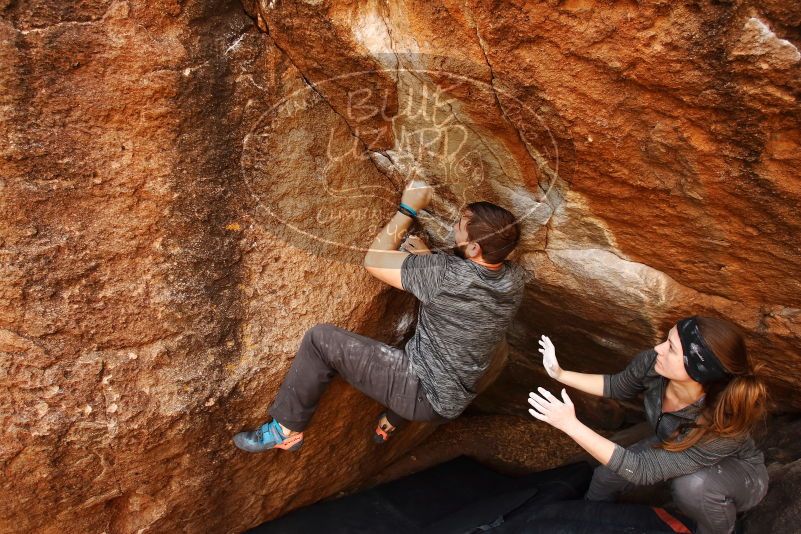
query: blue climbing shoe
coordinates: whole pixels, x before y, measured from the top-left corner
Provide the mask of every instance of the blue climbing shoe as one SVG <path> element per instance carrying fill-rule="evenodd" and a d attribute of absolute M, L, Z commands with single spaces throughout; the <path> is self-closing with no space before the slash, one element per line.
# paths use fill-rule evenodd
<path fill-rule="evenodd" d="M 247 452 L 261 452 L 275 448 L 291 451 L 296 451 L 302 446 L 303 440 L 303 434 L 302 432 L 285 437 L 278 422 L 274 419 L 253 431 L 241 432 L 233 436 L 233 442 L 238 448 Z"/>

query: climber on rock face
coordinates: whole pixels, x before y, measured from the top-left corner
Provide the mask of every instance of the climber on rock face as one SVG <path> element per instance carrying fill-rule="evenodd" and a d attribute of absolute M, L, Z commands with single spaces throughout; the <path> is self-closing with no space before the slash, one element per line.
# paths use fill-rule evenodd
<path fill-rule="evenodd" d="M 336 374 L 388 409 L 378 417 L 373 438 L 378 444 L 386 441 L 394 430 L 406 421 L 442 422 L 458 417 L 476 395 L 475 386 L 489 366 L 493 349 L 502 339 L 521 301 L 523 292 L 523 269 L 505 259 L 519 242 L 520 229 L 516 219 L 508 210 L 487 202 L 469 203 L 453 228 L 455 242 L 454 254 L 432 253 L 419 238 L 408 238 L 399 251 L 403 238 L 419 212 L 430 203 L 433 192 L 424 182 L 412 181 L 405 189 L 397 212 L 374 240 L 365 257 L 364 264 L 369 273 L 385 283 L 414 295 L 420 302 L 416 331 L 402 350 L 332 325 L 317 325 L 307 331 L 289 371 L 269 411 L 273 419 L 255 430 L 236 434 L 233 439 L 237 447 L 251 453 L 277 448 L 296 451 L 302 444 L 304 430 L 310 421 L 326 387 Z"/>
<path fill-rule="evenodd" d="M 613 501 L 620 494 L 636 486 L 670 480 L 674 502 L 683 513 L 696 521 L 700 534 L 729 533 L 734 529 L 737 512 L 747 510 L 758 504 L 767 492 L 768 478 L 762 453 L 756 447 L 749 433 L 765 414 L 766 387 L 758 375 L 758 368 L 748 359 L 744 335 L 728 320 L 704 317 L 691 317 L 680 320 L 670 331 L 664 342 L 637 355 L 622 372 L 612 375 L 586 374 L 562 370 L 557 361 L 554 346 L 545 335 L 540 341 L 543 364 L 549 376 L 566 385 L 590 394 L 616 399 L 627 399 L 643 392 L 646 416 L 655 434 L 628 448 L 615 444 L 579 422 L 572 403 L 563 388 L 560 400 L 543 388 L 530 393 L 531 415 L 565 432 L 603 465 L 596 468 L 586 499 L 597 501 Z"/>

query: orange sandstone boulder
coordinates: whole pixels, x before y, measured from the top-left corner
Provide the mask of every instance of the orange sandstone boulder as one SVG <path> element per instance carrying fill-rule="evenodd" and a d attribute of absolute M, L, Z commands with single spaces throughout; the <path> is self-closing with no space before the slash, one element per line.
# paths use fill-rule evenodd
<path fill-rule="evenodd" d="M 689 313 L 723 314 L 747 329 L 753 357 L 765 363 L 774 398 L 782 409 L 797 410 L 801 337 L 799 134 L 800 8 L 782 2 L 597 4 L 593 2 L 358 2 L 340 1 L 146 2 L 139 0 L 92 0 L 81 2 L 0 2 L 0 254 L 0 469 L 0 529 L 4 532 L 238 532 L 289 510 L 381 478 L 381 471 L 421 443 L 434 429 L 414 424 L 383 448 L 368 441 L 378 405 L 339 381 L 327 392 L 300 454 L 247 455 L 233 448 L 229 436 L 262 421 L 306 328 L 327 321 L 397 344 L 413 326 L 414 300 L 371 279 L 359 265 L 365 248 L 393 211 L 404 181 L 422 176 L 436 186 L 436 198 L 418 230 L 440 247 L 461 206 L 484 198 L 508 206 L 520 216 L 525 233 L 516 259 L 530 272 L 523 307 L 508 336 L 511 347 L 507 370 L 476 407 L 488 412 L 521 414 L 530 386 L 552 384 L 540 371 L 535 339 L 549 333 L 565 368 L 609 373 L 661 337 L 674 320 Z M 548 449 L 566 444 L 555 436 L 530 443 L 537 451 L 514 451 L 530 469 L 550 467 Z M 438 442 L 437 457 L 449 457 L 449 444 L 471 430 L 459 426 Z M 622 422 L 622 411 L 611 407 L 594 424 L 611 427 Z"/>

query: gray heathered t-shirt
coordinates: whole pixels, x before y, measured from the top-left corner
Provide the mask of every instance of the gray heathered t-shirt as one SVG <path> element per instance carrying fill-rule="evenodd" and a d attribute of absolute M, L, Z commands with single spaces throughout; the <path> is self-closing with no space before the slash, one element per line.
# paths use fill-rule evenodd
<path fill-rule="evenodd" d="M 489 366 L 493 349 L 501 340 L 522 300 L 524 280 L 524 272 L 522 268 L 507 261 L 500 270 L 495 271 L 459 257 L 445 254 L 411 255 L 402 263 L 401 278 L 403 288 L 417 297 L 420 302 L 416 331 L 405 347 L 412 371 L 419 377 L 427 398 L 436 412 L 449 419 L 457 417 L 476 396 L 475 385 Z"/>

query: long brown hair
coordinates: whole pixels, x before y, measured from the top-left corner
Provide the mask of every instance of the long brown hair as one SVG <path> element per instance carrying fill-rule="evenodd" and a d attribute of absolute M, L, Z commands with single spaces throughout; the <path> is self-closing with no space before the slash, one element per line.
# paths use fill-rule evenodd
<path fill-rule="evenodd" d="M 763 364 L 755 364 L 748 357 L 745 338 L 741 330 L 731 322 L 723 319 L 707 317 L 697 317 L 700 332 L 705 342 L 731 376 L 729 380 L 704 385 L 705 404 L 693 427 L 681 441 L 672 440 L 662 444 L 663 448 L 669 451 L 679 451 L 687 449 L 700 441 L 718 436 L 736 438 L 744 438 L 762 420 L 766 412 L 767 390 L 763 380 L 758 376 Z"/>

